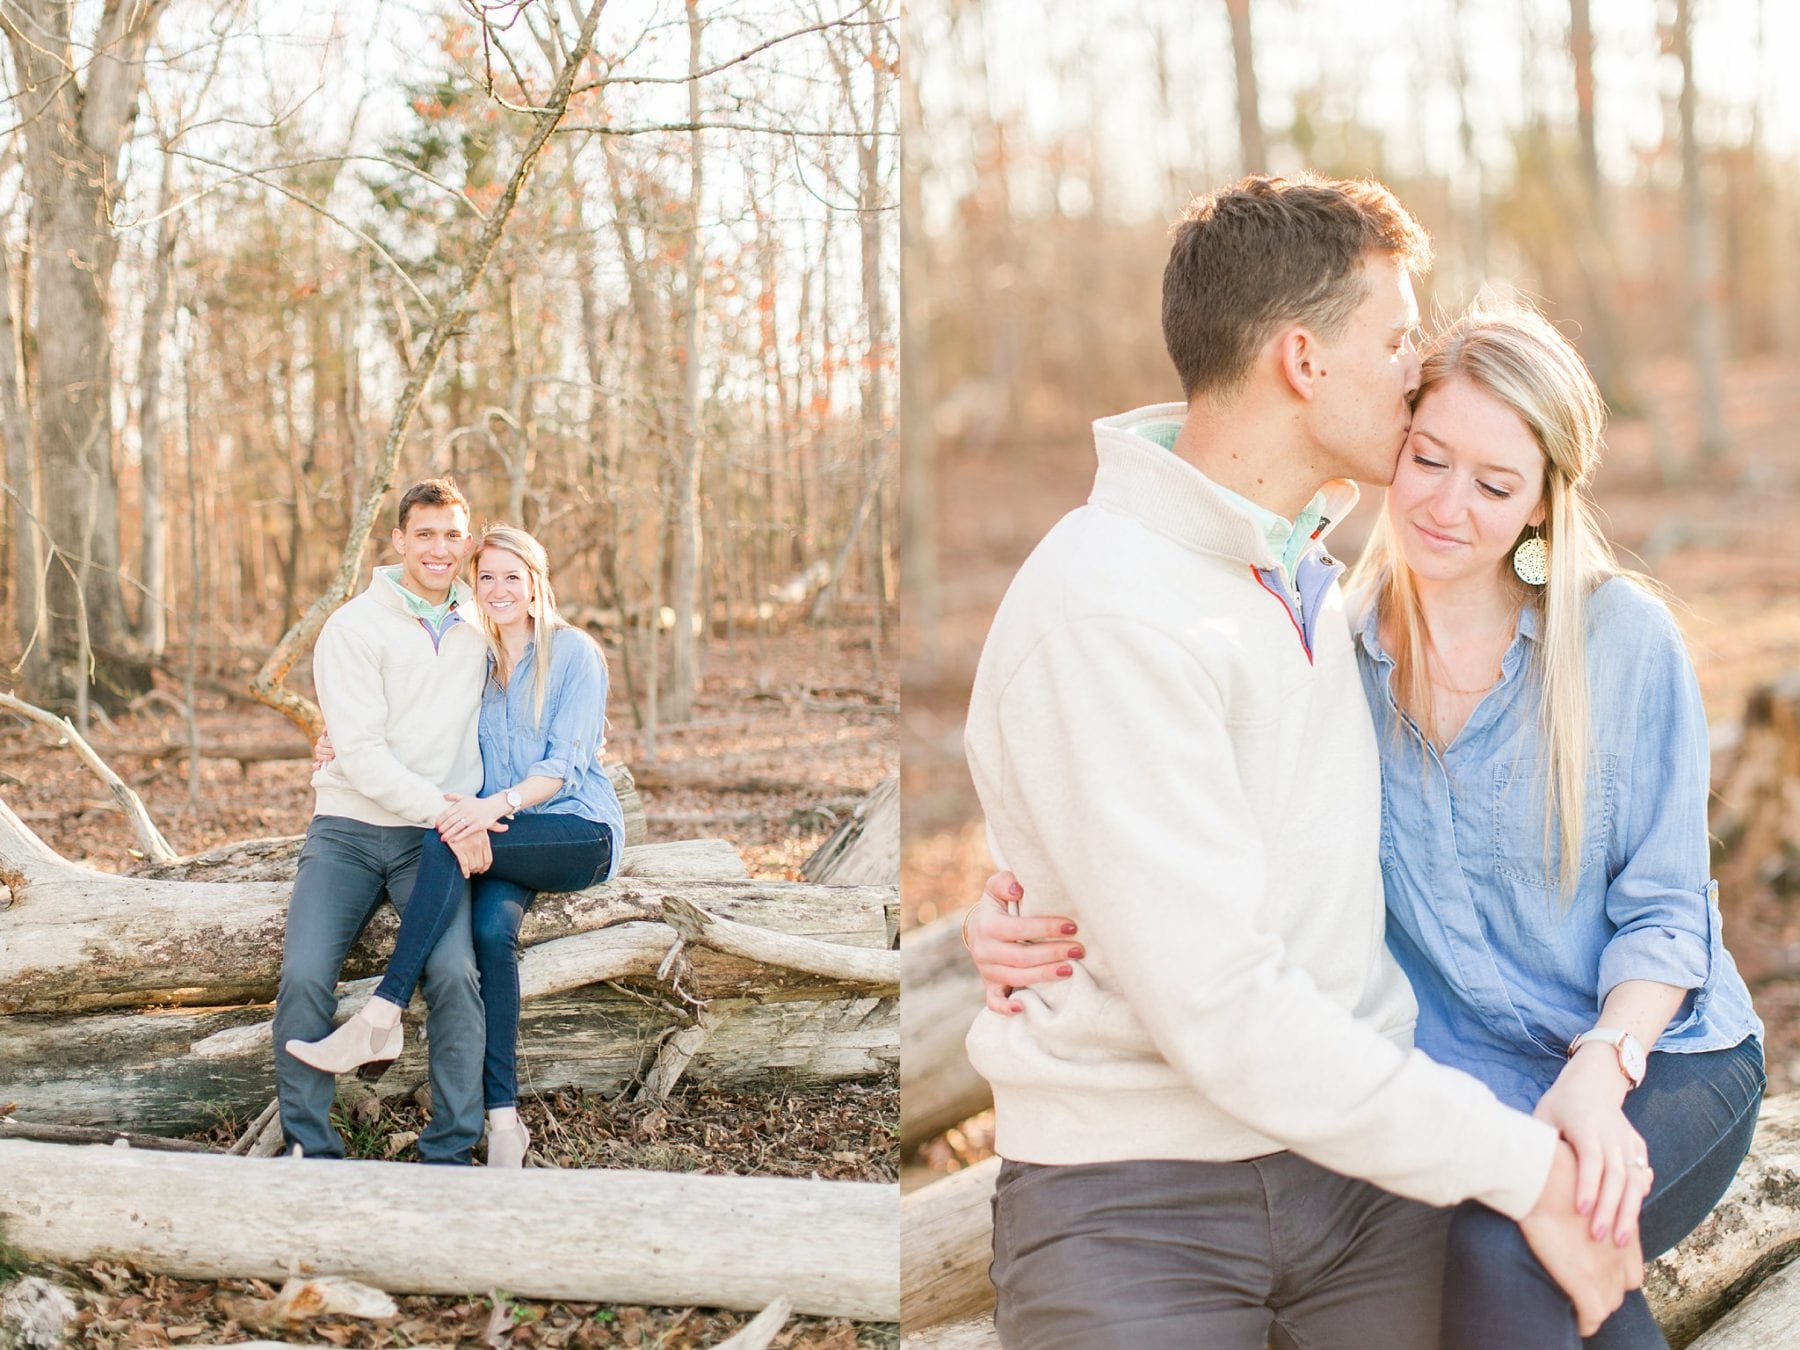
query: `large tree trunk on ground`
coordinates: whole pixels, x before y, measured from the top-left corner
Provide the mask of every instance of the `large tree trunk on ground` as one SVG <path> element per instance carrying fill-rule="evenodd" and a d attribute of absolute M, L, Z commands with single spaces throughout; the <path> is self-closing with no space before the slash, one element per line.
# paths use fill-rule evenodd
<path fill-rule="evenodd" d="M 902 1091 L 901 1146 L 904 1153 L 993 1104 L 990 1085 L 969 1065 L 963 1042 L 982 1003 L 981 982 L 960 940 L 961 912 L 922 928 L 910 930 L 902 936 Z"/>
<path fill-rule="evenodd" d="M 1734 1302 L 1800 1251 L 1800 1093 L 1765 1101 L 1749 1157 L 1711 1215 L 1673 1251 L 1649 1266 L 1645 1288 L 1660 1324 L 1674 1347 L 1687 1346 Z M 991 1159 L 907 1196 L 903 1202 L 902 1292 L 907 1350 L 989 1350 L 998 1344 L 982 1311 L 992 1307 L 993 1292 L 986 1275 L 991 1253 L 990 1201 L 1000 1160 Z M 954 1324 L 917 1336 L 938 1323 Z"/>
<path fill-rule="evenodd" d="M 226 1115 L 249 1119 L 274 1095 L 270 1004 L 234 1008 L 8 1018 L 0 1028 L 0 1098 L 24 1121 L 178 1134 L 206 1127 Z M 685 1080 L 733 1087 L 836 1081 L 891 1072 L 898 1055 L 897 1015 L 892 998 L 761 1000 L 753 988 L 745 998 L 713 998 L 708 1006 L 720 1021 L 682 1072 Z M 646 1074 L 657 1054 L 659 1039 L 681 1024 L 648 983 L 635 990 L 591 984 L 574 990 L 529 997 L 522 1004 L 519 1050 L 521 1084 L 534 1095 L 569 1086 L 613 1097 Z M 416 1016 L 409 1022 L 406 1052 L 375 1086 L 382 1098 L 404 1097 L 426 1080 L 426 1048 Z"/>
<path fill-rule="evenodd" d="M 111 876 L 62 862 L 0 801 L 0 879 L 13 887 L 13 903 L 0 917 L 0 1014 L 75 1012 L 156 1004 L 207 1006 L 272 998 L 276 986 L 289 886 L 283 883 L 210 883 L 144 880 Z M 801 883 L 680 881 L 627 877 L 572 895 L 542 894 L 526 918 L 521 937 L 526 946 L 642 920 L 660 921 L 664 896 L 677 896 L 709 914 L 829 942 L 887 949 L 897 900 L 895 888 L 812 887 Z M 812 976 L 767 975 L 738 959 L 697 952 L 692 993 L 732 996 L 750 984 L 773 996 L 777 990 L 862 993 L 862 987 Z M 391 949 L 396 921 L 384 909 L 353 948 L 343 970 L 346 979 L 376 973 Z"/>
<path fill-rule="evenodd" d="M 899 778 L 897 773 L 881 781 L 801 866 L 801 878 L 812 883 L 837 885 L 898 885 L 900 842 Z"/>
<path fill-rule="evenodd" d="M 190 1278 L 256 1277 L 281 1281 L 295 1265 L 303 1275 L 340 1273 L 393 1292 L 457 1294 L 497 1288 L 539 1299 L 760 1309 L 784 1295 L 803 1313 L 892 1321 L 898 1312 L 897 1187 L 859 1183 L 605 1171 L 532 1170 L 499 1174 L 480 1169 L 418 1168 L 378 1162 L 299 1163 L 0 1140 L 0 1221 L 9 1242 L 32 1256 L 62 1261 L 121 1260 L 151 1271 Z"/>

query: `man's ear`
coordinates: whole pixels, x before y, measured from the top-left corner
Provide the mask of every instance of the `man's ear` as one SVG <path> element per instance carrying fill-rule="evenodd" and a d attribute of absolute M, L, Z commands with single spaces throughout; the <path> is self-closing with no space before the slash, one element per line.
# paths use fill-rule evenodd
<path fill-rule="evenodd" d="M 1324 372 L 1319 366 L 1321 347 L 1315 335 L 1303 325 L 1294 325 L 1278 333 L 1271 341 L 1280 373 L 1289 388 L 1298 396 L 1309 401 L 1313 397 L 1317 380 Z"/>
<path fill-rule="evenodd" d="M 392 546 L 397 553 L 405 553 L 406 533 L 401 529 L 397 527 L 392 530 L 390 535 Z"/>

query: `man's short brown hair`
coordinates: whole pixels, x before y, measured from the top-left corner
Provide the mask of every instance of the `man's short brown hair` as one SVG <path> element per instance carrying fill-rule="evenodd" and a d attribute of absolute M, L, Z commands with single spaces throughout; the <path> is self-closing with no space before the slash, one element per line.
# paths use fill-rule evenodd
<path fill-rule="evenodd" d="M 445 476 L 420 480 L 406 490 L 399 501 L 397 528 L 404 532 L 411 509 L 415 506 L 460 506 L 467 515 L 470 504 L 452 477 Z"/>
<path fill-rule="evenodd" d="M 1187 397 L 1231 391 L 1247 377 L 1260 347 L 1283 325 L 1302 322 L 1330 338 L 1340 331 L 1367 293 L 1362 261 L 1371 254 L 1390 257 L 1407 272 L 1420 273 L 1430 265 L 1431 247 L 1427 233 L 1386 187 L 1372 180 L 1332 180 L 1305 175 L 1291 179 L 1256 175 L 1192 202 L 1174 228 L 1172 248 L 1164 275 L 1162 313 L 1165 342 Z"/>

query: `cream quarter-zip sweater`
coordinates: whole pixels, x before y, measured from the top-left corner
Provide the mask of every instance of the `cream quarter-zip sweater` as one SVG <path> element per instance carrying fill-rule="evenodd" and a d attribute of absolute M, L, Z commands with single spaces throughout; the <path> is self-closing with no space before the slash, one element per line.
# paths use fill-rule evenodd
<path fill-rule="evenodd" d="M 1261 573 L 1277 566 L 1263 530 L 1196 469 L 1136 430 L 1181 415 L 1180 405 L 1161 405 L 1095 423 L 1099 467 L 1090 501 L 1057 524 L 1021 568 L 998 611 L 979 665 L 965 734 L 995 858 L 1020 875 L 1029 911 L 1073 916 L 1087 954 L 1070 978 L 1019 991 L 1023 1015 L 980 1014 L 967 1040 L 972 1063 L 995 1085 L 998 1152 L 1015 1160 L 1057 1165 L 1127 1159 L 1235 1160 L 1290 1149 L 1331 1169 L 1439 1206 L 1474 1197 L 1515 1218 L 1531 1209 L 1547 1177 L 1556 1140 L 1552 1128 L 1502 1104 L 1477 1080 L 1411 1049 L 1416 1003 L 1384 943 L 1378 750 L 1337 585 L 1318 595 L 1304 627 Z"/>
<path fill-rule="evenodd" d="M 335 611 L 321 630 L 313 655 L 314 680 L 336 757 L 313 775 L 315 815 L 344 817 L 380 826 L 428 826 L 443 809 L 445 792 L 479 794 L 484 780 L 477 733 L 481 694 L 488 668 L 487 646 L 471 620 L 457 620 L 437 639 L 390 582 L 399 568 L 376 568 L 367 589 Z M 459 609 L 473 615 L 470 593 L 459 581 L 451 591 Z"/>

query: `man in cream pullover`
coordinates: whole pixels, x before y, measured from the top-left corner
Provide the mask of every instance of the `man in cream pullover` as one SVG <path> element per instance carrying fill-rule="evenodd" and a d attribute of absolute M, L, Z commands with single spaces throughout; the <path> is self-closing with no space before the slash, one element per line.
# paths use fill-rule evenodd
<path fill-rule="evenodd" d="M 967 723 L 967 752 L 997 861 L 1019 874 L 1031 910 L 1076 918 L 1086 953 L 1070 978 L 1021 992 L 1022 1017 L 982 1013 L 968 1038 L 972 1063 L 994 1083 L 999 1154 L 994 1271 L 1001 1338 L 1008 1347 L 1262 1347 L 1273 1327 L 1277 1345 L 1430 1347 L 1436 1343 L 1441 1207 L 1472 1197 L 1522 1221 L 1539 1257 L 1576 1300 L 1584 1325 L 1609 1312 L 1638 1273 L 1632 1257 L 1590 1242 L 1572 1206 L 1573 1156 L 1550 1127 L 1501 1105 L 1480 1082 L 1412 1051 L 1413 995 L 1383 944 L 1379 763 L 1333 563 L 1318 541 L 1356 500 L 1353 483 L 1390 480 L 1418 379 L 1411 274 L 1429 263 L 1429 241 L 1400 204 L 1378 184 L 1252 179 L 1195 204 L 1177 230 L 1164 284 L 1164 333 L 1189 400 L 1097 422 L 1094 492 L 1038 545 L 1007 592 L 983 651 Z"/>
<path fill-rule="evenodd" d="M 314 649 L 315 683 L 336 756 L 314 775 L 315 812 L 305 838 L 287 917 L 274 1027 L 277 1096 L 286 1139 L 306 1156 L 342 1158 L 345 1146 L 327 1118 L 335 1093 L 335 1079 L 294 1059 L 282 1048 L 289 1039 L 314 1041 L 332 1030 L 338 979 L 346 954 L 384 894 L 403 910 L 416 873 L 424 832 L 445 808 L 445 792 L 479 794 L 483 777 L 476 729 L 488 654 L 465 586 L 453 580 L 470 547 L 468 504 L 451 479 L 415 483 L 402 497 L 392 541 L 401 563 L 376 569 L 367 588 L 328 618 Z M 482 1127 L 481 1063 L 485 1042 L 483 1013 L 466 904 L 429 957 L 424 976 L 433 1118 L 417 1142 L 422 1161 L 467 1164 Z"/>

